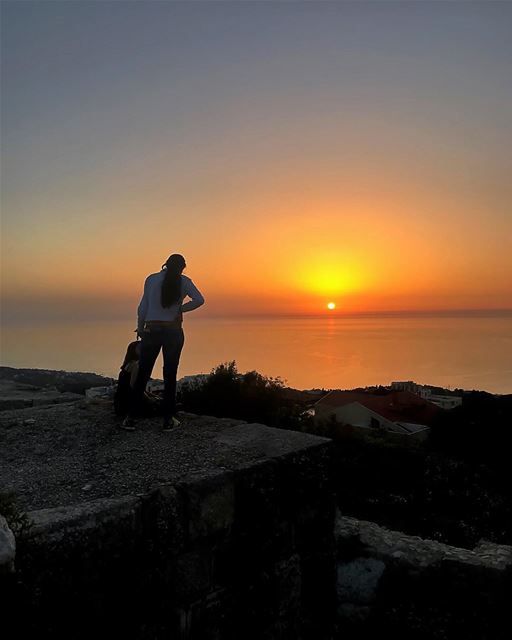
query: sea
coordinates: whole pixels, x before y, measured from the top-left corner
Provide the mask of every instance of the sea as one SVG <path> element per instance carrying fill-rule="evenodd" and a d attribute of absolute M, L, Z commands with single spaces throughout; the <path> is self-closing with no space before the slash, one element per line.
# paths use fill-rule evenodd
<path fill-rule="evenodd" d="M 206 317 L 197 312 L 184 316 L 185 344 L 180 363 L 179 376 L 210 372 L 218 364 L 235 360 L 239 372 L 255 370 L 267 376 L 281 378 L 287 385 L 298 389 L 335 388 L 347 389 L 407 380 L 449 388 L 477 389 L 499 394 L 512 393 L 512 314 L 493 316 L 373 316 L 369 317 L 313 316 Z M 116 378 L 128 343 L 134 339 L 133 319 L 110 321 L 7 326 L 2 327 L 1 364 L 5 366 L 93 372 Z M 153 372 L 153 378 L 162 378 L 162 362 L 160 357 Z"/>

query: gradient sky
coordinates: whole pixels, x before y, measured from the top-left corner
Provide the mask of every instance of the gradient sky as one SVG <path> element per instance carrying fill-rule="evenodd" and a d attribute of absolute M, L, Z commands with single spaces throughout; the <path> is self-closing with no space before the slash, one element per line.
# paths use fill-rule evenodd
<path fill-rule="evenodd" d="M 2 285 L 4 318 L 115 317 L 134 312 L 146 274 L 157 270 L 171 252 L 185 254 L 190 275 L 208 299 L 203 313 L 309 313 L 323 310 L 330 299 L 343 311 L 512 308 L 512 123 L 512 3 L 466 2 L 37 2 L 2 2 Z"/>

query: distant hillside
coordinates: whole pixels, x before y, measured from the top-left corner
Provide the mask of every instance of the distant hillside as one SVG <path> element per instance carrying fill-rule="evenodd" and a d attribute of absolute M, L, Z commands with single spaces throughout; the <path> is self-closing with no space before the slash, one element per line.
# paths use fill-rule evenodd
<path fill-rule="evenodd" d="M 85 394 L 85 390 L 92 387 L 105 386 L 112 384 L 112 378 L 105 377 L 94 373 L 73 372 L 48 370 L 42 369 L 32 369 L 5 367 L 0 367 L 0 381 L 10 381 L 25 385 L 41 388 L 50 388 L 55 389 L 60 392 L 70 392 L 74 393 Z"/>

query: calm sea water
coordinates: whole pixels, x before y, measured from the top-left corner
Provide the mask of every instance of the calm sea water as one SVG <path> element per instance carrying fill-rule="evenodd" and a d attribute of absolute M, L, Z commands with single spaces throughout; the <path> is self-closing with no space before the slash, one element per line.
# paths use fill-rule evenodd
<path fill-rule="evenodd" d="M 270 376 L 280 376 L 295 388 L 330 387 L 346 388 L 388 383 L 394 380 L 408 380 L 454 388 L 482 389 L 497 393 L 512 393 L 512 317 L 445 318 L 441 317 L 344 318 L 338 317 L 294 318 L 205 318 L 198 315 L 185 318 L 186 339 L 179 370 L 179 376 L 209 371 L 220 362 L 235 360 L 240 371 L 255 370 Z M 117 322 L 4 327 L 2 331 L 2 364 L 7 366 L 89 371 L 116 377 L 128 342 L 133 338 L 133 323 Z M 153 377 L 163 377 L 159 359 Z"/>

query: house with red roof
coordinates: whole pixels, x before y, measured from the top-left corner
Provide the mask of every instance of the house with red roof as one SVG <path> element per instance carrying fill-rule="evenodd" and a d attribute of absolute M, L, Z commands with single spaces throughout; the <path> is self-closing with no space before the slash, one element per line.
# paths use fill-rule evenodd
<path fill-rule="evenodd" d="M 375 394 L 367 392 L 339 391 L 335 390 L 327 394 L 314 405 L 314 417 L 315 423 L 331 422 L 363 429 L 389 432 L 394 434 L 424 438 L 427 434 L 433 420 L 442 409 L 433 403 L 413 393 L 406 391 L 391 391 L 385 394 Z"/>

